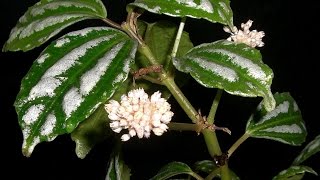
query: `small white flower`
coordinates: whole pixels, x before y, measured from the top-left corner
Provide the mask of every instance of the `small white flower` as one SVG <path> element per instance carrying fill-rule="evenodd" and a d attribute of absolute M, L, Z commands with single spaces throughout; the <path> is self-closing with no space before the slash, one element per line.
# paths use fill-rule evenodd
<path fill-rule="evenodd" d="M 262 31 L 253 30 L 251 31 L 249 30 L 252 25 L 253 21 L 252 20 L 248 20 L 246 24 L 242 23 L 241 26 L 242 29 L 240 30 L 236 29 L 238 28 L 234 26 L 231 28 L 230 28 L 226 26 L 223 28 L 225 32 L 229 33 L 232 35 L 226 40 L 231 41 L 233 41 L 239 43 L 244 43 L 252 47 L 260 47 L 264 46 L 264 41 L 263 43 L 262 39 L 265 35 L 266 34 Z"/>
<path fill-rule="evenodd" d="M 162 135 L 168 128 L 167 124 L 170 122 L 173 115 L 173 112 L 170 111 L 171 107 L 169 103 L 163 98 L 161 98 L 161 92 L 156 92 L 149 98 L 148 94 L 145 93 L 144 89 L 136 89 L 129 92 L 128 95 L 122 95 L 120 103 L 114 100 L 110 100 L 108 104 L 105 105 L 105 110 L 107 111 L 110 122 L 109 126 L 114 132 L 119 133 L 124 129 L 128 129 L 127 133 L 122 135 L 121 138 L 122 141 L 128 141 L 131 137 L 136 136 L 140 138 L 146 137 L 146 138 L 150 137 L 151 130 L 157 136 Z"/>

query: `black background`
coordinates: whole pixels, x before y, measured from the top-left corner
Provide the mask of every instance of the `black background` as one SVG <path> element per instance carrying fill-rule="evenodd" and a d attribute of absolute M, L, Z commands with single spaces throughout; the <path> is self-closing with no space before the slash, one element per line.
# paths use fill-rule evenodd
<path fill-rule="evenodd" d="M 307 143 L 320 133 L 319 118 L 318 84 L 319 80 L 317 61 L 319 61 L 318 49 L 319 35 L 317 28 L 319 7 L 307 1 L 298 4 L 288 0 L 235 0 L 230 2 L 234 13 L 235 26 L 250 19 L 254 21 L 253 28 L 265 31 L 264 41 L 266 45 L 260 49 L 263 56 L 263 61 L 273 69 L 275 75 L 272 87 L 272 92 L 290 92 L 297 102 L 300 108 L 308 130 Z M 99 143 L 84 160 L 78 159 L 74 152 L 75 145 L 68 134 L 57 137 L 53 142 L 38 144 L 30 158 L 24 157 L 21 152 L 22 136 L 13 105 L 15 97 L 19 90 L 21 80 L 39 54 L 47 44 L 28 52 L 0 52 L 1 74 L 1 121 L 0 125 L 1 137 L 1 164 L 0 177 L 10 177 L 8 179 L 73 179 L 77 180 L 88 179 L 104 179 L 112 143 L 108 142 Z M 123 146 L 125 160 L 131 169 L 133 179 L 143 180 L 152 177 L 162 165 L 172 161 L 181 161 L 191 165 L 196 161 L 210 158 L 202 137 L 190 132 L 169 132 L 160 137 L 156 137 L 146 140 L 131 140 Z M 295 147 L 268 140 L 250 138 L 233 154 L 228 165 L 243 179 L 270 179 L 280 171 L 288 167 L 304 146 Z M 244 131 L 246 121 L 250 114 L 261 99 L 257 98 L 241 98 L 224 93 L 218 111 L 216 123 L 221 126 L 228 126 L 232 131 L 232 136 L 217 132 L 222 149 L 227 150 Z M 36 0 L 23 1 L 19 0 L 5 0 L 1 2 L 1 31 L 1 46 L 7 40 L 10 31 L 29 6 L 35 4 Z M 189 32 L 194 45 L 209 42 L 228 37 L 222 30 L 222 26 L 202 20 L 193 20 L 188 18 L 185 30 Z M 201 109 L 204 114 L 208 113 L 215 91 L 214 89 L 205 89 L 193 81 L 182 89 L 195 107 Z M 117 22 L 125 20 L 124 0 L 104 0 L 108 11 L 108 17 Z M 55 38 L 69 31 L 89 26 L 103 25 L 100 21 L 88 20 L 76 24 L 65 30 Z M 320 173 L 320 158 L 319 153 L 304 163 Z M 151 22 L 157 19 L 166 19 L 177 22 L 178 18 L 171 18 L 146 14 L 140 18 Z M 171 99 L 176 114 L 184 114 L 175 102 Z M 304 179 L 318 179 L 314 176 L 307 175 Z M 174 115 L 178 119 L 185 119 L 185 115 Z"/>

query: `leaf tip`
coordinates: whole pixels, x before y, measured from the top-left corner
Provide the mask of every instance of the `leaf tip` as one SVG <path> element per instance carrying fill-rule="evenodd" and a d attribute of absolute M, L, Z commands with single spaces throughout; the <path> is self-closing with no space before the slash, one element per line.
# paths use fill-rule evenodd
<path fill-rule="evenodd" d="M 265 108 L 267 112 L 269 112 L 275 109 L 276 105 L 276 102 L 272 93 L 271 92 L 270 90 L 269 92 L 264 98 L 263 103 Z"/>
<path fill-rule="evenodd" d="M 27 149 L 22 149 L 22 153 L 25 157 L 29 158 L 31 156 L 32 152 L 28 152 L 30 151 Z"/>
<path fill-rule="evenodd" d="M 90 152 L 91 148 L 85 144 L 83 143 L 81 143 L 81 141 L 77 139 L 73 138 L 72 139 L 76 144 L 75 152 L 78 158 L 83 159 L 84 159 L 89 152 Z"/>
<path fill-rule="evenodd" d="M 25 139 L 24 139 L 22 147 L 22 154 L 26 157 L 30 157 L 36 145 L 40 143 L 40 139 L 39 137 L 35 137 L 31 143 Z"/>
<path fill-rule="evenodd" d="M 8 51 L 7 44 L 8 43 L 5 43 L 2 48 L 2 52 L 7 52 Z"/>

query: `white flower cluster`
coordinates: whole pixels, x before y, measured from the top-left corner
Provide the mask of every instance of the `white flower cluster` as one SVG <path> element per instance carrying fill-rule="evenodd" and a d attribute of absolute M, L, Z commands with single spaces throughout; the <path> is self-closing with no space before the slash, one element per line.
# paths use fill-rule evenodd
<path fill-rule="evenodd" d="M 253 30 L 251 31 L 249 30 L 252 25 L 253 21 L 252 20 L 248 20 L 246 24 L 242 23 L 241 26 L 242 30 L 238 30 L 237 27 L 233 26 L 234 27 L 230 28 L 226 26 L 223 28 L 225 32 L 229 33 L 232 35 L 226 40 L 231 41 L 233 41 L 239 43 L 244 43 L 252 47 L 260 47 L 264 46 L 264 42 L 262 42 L 262 39 L 265 35 L 266 34 L 262 31 Z"/>
<path fill-rule="evenodd" d="M 132 137 L 137 135 L 140 138 L 146 137 L 147 139 L 150 135 L 151 131 L 158 136 L 162 135 L 168 128 L 167 124 L 170 122 L 173 115 L 173 112 L 170 111 L 171 107 L 169 103 L 163 98 L 161 98 L 161 92 L 156 92 L 149 98 L 143 89 L 136 89 L 129 92 L 128 95 L 122 95 L 120 103 L 114 100 L 110 100 L 108 104 L 105 105 L 105 108 L 108 114 L 110 121 L 110 126 L 113 131 L 117 133 L 124 129 L 128 129 L 128 133 L 121 136 L 122 141 L 127 141 Z"/>

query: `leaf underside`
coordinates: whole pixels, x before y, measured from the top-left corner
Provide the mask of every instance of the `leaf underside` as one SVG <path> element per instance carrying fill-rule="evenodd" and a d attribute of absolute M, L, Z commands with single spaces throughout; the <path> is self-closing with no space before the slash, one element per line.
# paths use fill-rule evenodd
<path fill-rule="evenodd" d="M 160 170 L 155 176 L 150 179 L 151 180 L 164 180 L 177 175 L 182 174 L 186 174 L 193 175 L 194 173 L 190 167 L 187 164 L 179 162 L 173 162 L 169 163 L 162 168 Z"/>
<path fill-rule="evenodd" d="M 276 176 L 272 179 L 275 180 L 301 180 L 306 172 L 316 175 L 318 174 L 311 168 L 307 166 L 292 166 L 287 169 L 282 171 Z"/>
<path fill-rule="evenodd" d="M 315 154 L 319 152 L 320 152 L 320 136 L 319 134 L 316 138 L 306 145 L 304 149 L 302 151 L 295 159 L 293 163 L 294 165 L 298 165 L 303 162 L 310 157 Z"/>
<path fill-rule="evenodd" d="M 105 180 L 130 180 L 131 173 L 130 175 L 130 173 L 131 169 L 126 165 L 121 156 L 120 148 L 119 148 L 117 144 L 114 149 L 114 151 L 111 155 L 111 158 L 110 158 L 107 172 Z"/>

